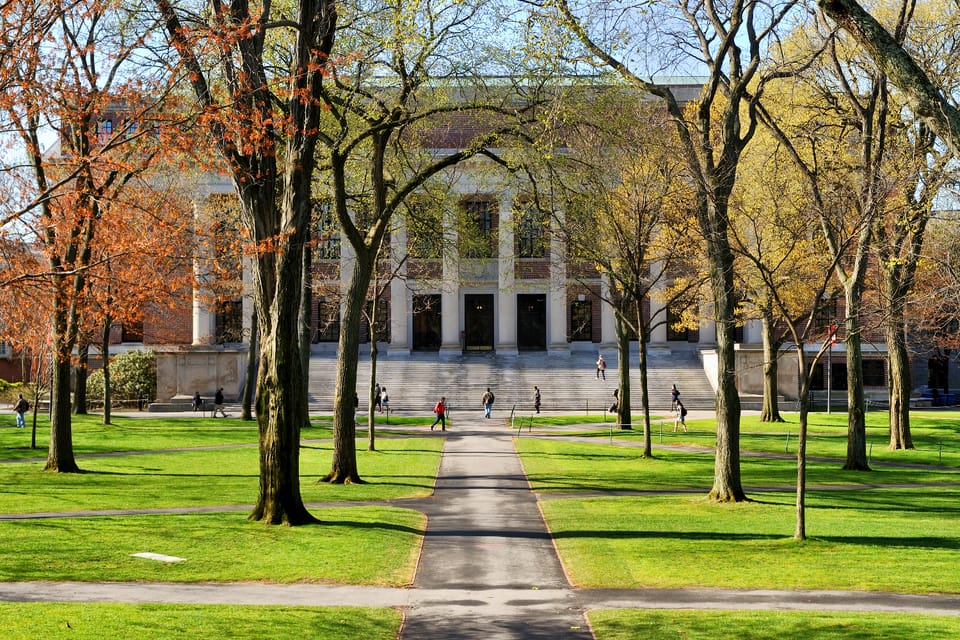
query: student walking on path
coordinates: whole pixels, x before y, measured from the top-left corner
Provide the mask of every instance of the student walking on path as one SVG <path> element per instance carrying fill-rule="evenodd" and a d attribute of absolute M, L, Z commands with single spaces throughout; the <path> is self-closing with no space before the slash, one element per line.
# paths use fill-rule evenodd
<path fill-rule="evenodd" d="M 534 385 L 534 405 L 535 411 L 538 415 L 540 413 L 541 403 L 541 393 L 538 387 Z"/>
<path fill-rule="evenodd" d="M 224 418 L 228 417 L 224 409 L 224 399 L 223 388 L 218 388 L 215 394 L 214 401 L 214 407 L 213 418 L 217 417 L 218 410 Z"/>
<path fill-rule="evenodd" d="M 16 420 L 17 428 L 25 428 L 25 414 L 30 408 L 29 402 L 24 398 L 22 394 L 19 394 L 18 400 L 14 408 L 16 415 Z"/>
<path fill-rule="evenodd" d="M 685 423 L 685 416 L 687 415 L 687 411 L 683 404 L 677 399 L 675 407 L 675 417 L 674 432 L 677 432 L 678 426 L 682 426 L 684 432 L 687 432 L 687 427 Z"/>
<path fill-rule="evenodd" d="M 439 423 L 441 424 L 441 430 L 445 432 L 445 427 L 446 413 L 447 409 L 445 403 L 445 397 L 443 397 L 434 405 L 434 412 L 436 416 L 434 423 L 430 426 L 430 430 L 433 431 L 435 426 Z"/>
<path fill-rule="evenodd" d="M 488 419 L 491 418 L 491 412 L 495 397 L 488 386 L 486 390 L 481 399 L 484 411 L 484 417 Z"/>

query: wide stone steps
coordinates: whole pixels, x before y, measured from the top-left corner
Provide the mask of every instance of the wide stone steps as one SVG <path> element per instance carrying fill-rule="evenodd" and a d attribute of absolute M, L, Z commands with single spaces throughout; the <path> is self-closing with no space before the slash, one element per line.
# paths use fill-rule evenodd
<path fill-rule="evenodd" d="M 594 354 L 550 355 L 540 352 L 510 356 L 486 354 L 441 357 L 436 353 L 378 357 L 376 381 L 387 388 L 392 410 L 404 414 L 430 414 L 434 403 L 444 395 L 451 411 L 482 411 L 480 399 L 488 386 L 495 395 L 494 412 L 501 418 L 513 410 L 525 415 L 533 411 L 534 384 L 541 389 L 543 411 L 601 413 L 610 407 L 617 384 L 618 363 L 614 353 L 604 353 L 607 363 L 606 380 L 597 380 Z M 669 412 L 671 384 L 676 384 L 687 409 L 713 410 L 714 392 L 695 354 L 685 354 L 651 357 L 648 362 L 648 382 L 651 411 L 658 413 Z M 331 411 L 338 360 L 334 355 L 315 355 L 311 358 L 309 387 L 311 411 Z M 361 412 L 366 410 L 371 368 L 368 355 L 362 355 L 358 371 L 358 392 Z M 631 403 L 635 411 L 640 407 L 640 375 L 635 355 L 630 362 Z"/>

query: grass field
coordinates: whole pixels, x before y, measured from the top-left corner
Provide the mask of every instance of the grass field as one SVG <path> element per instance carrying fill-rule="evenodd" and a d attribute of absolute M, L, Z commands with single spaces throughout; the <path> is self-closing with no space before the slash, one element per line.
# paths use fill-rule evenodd
<path fill-rule="evenodd" d="M 754 418 L 744 418 L 740 475 L 751 501 L 739 504 L 715 504 L 705 499 L 713 480 L 713 451 L 701 449 L 714 438 L 712 422 L 692 421 L 693 434 L 670 434 L 669 446 L 655 449 L 652 460 L 640 457 L 640 433 L 595 434 L 592 442 L 572 442 L 557 438 L 520 437 L 517 444 L 533 488 L 545 494 L 542 508 L 570 576 L 578 586 L 608 588 L 710 586 L 730 588 L 775 588 L 881 590 L 910 593 L 960 593 L 960 577 L 953 567 L 960 540 L 960 468 L 930 456 L 932 443 L 949 451 L 960 450 L 960 421 L 956 413 L 918 416 L 914 432 L 920 451 L 894 451 L 874 445 L 871 472 L 844 471 L 846 416 L 814 414 L 810 456 L 830 457 L 809 462 L 805 542 L 794 542 L 796 460 L 783 449 L 788 424 L 763 425 Z M 885 436 L 885 414 L 870 414 L 869 432 Z M 699 444 L 700 448 L 687 450 L 685 444 Z"/>
<path fill-rule="evenodd" d="M 366 640 L 395 640 L 402 619 L 398 612 L 386 609 L 333 607 L 218 606 L 188 605 L 159 605 L 32 603 L 31 604 L 0 604 L 0 628 L 7 639 L 88 640 L 131 637 L 140 640 L 165 640 L 171 638 L 254 638 L 266 640 L 283 640 L 291 638 L 309 638 L 313 640 L 342 640 L 346 638 L 362 638 Z"/>
<path fill-rule="evenodd" d="M 791 611 L 787 612 L 708 611 L 606 610 L 589 612 L 589 619 L 599 640 L 634 640 L 641 637 L 647 640 L 715 640 L 719 638 L 734 638 L 746 640 L 800 638 L 807 640 L 832 640 L 836 638 L 851 640 L 883 640 L 908 638 L 912 640 L 937 640 L 960 637 L 960 617 L 893 614 L 857 614 Z"/>
<path fill-rule="evenodd" d="M 846 442 L 846 414 L 812 414 L 810 424 L 806 542 L 793 541 L 796 414 L 785 414 L 788 423 L 767 424 L 743 417 L 741 471 L 750 502 L 726 505 L 706 501 L 713 478 L 715 426 L 711 420 L 690 420 L 690 434 L 662 433 L 654 422 L 655 458 L 641 458 L 642 430 L 609 432 L 595 418 L 549 416 L 524 429 L 516 444 L 571 580 L 583 587 L 695 587 L 883 590 L 905 593 L 960 593 L 956 559 L 960 538 L 960 412 L 914 413 L 915 451 L 889 451 L 884 414 L 868 414 L 872 473 L 842 471 Z M 433 488 L 443 440 L 391 431 L 391 427 L 430 424 L 427 418 L 393 418 L 378 425 L 378 452 L 358 448 L 359 471 L 368 484 L 335 487 L 319 482 L 332 459 L 330 418 L 319 416 L 302 432 L 301 494 L 320 524 L 302 527 L 269 527 L 245 520 L 258 491 L 257 432 L 254 423 L 196 418 L 115 418 L 115 425 L 103 426 L 96 415 L 75 420 L 74 445 L 83 474 L 43 473 L 47 433 L 38 431 L 38 449 L 29 449 L 29 430 L 0 429 L 0 514 L 76 511 L 75 517 L 0 521 L 0 581 L 267 582 L 404 586 L 412 580 L 426 523 L 422 513 L 383 501 L 428 496 Z M 46 638 L 143 637 L 396 638 L 399 614 L 382 609 L 83 604 L 0 604 L 0 625 L 7 637 Z M 630 638 L 940 638 L 960 636 L 960 618 L 874 614 L 776 612 L 619 610 L 590 612 L 590 620 L 599 640 Z M 87 510 L 184 508 L 206 509 L 213 512 L 92 516 Z M 142 550 L 179 557 L 183 562 L 163 563 L 131 557 Z M 582 435 L 575 441 L 543 435 Z M 367 435 L 360 424 L 358 445 Z"/>

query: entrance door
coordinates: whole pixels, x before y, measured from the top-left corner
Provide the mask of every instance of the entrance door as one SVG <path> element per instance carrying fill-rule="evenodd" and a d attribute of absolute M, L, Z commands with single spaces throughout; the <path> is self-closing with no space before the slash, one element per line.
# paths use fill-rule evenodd
<path fill-rule="evenodd" d="M 517 299 L 517 342 L 519 350 L 546 350 L 546 294 L 531 295 L 527 294 L 518 294 Z"/>
<path fill-rule="evenodd" d="M 439 351 L 441 344 L 441 295 L 413 295 L 413 310 L 412 320 L 413 324 L 412 343 L 412 349 L 416 351 Z"/>
<path fill-rule="evenodd" d="M 494 347 L 494 294 L 464 294 L 464 301 L 464 351 L 492 351 Z"/>

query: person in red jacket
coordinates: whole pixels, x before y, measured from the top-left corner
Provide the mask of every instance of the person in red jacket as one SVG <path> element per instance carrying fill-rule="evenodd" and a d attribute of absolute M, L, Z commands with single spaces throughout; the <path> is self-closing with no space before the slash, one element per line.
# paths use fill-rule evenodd
<path fill-rule="evenodd" d="M 441 430 L 445 432 L 445 420 L 446 414 L 445 397 L 441 397 L 441 399 L 435 404 L 434 411 L 436 418 L 430 429 L 433 430 L 437 423 L 441 423 Z"/>

